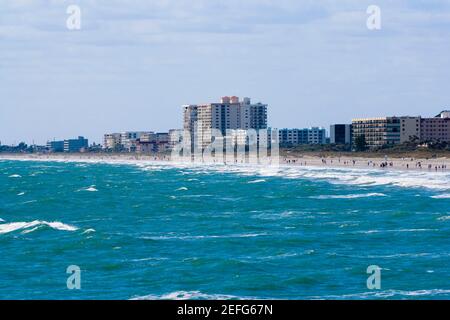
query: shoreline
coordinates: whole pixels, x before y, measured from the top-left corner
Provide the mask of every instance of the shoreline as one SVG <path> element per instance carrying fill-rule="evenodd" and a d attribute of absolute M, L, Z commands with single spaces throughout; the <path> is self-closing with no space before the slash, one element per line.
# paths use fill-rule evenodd
<path fill-rule="evenodd" d="M 450 159 L 446 158 L 425 159 L 413 158 L 383 158 L 379 157 L 375 158 L 369 157 L 351 157 L 347 156 L 339 157 L 323 157 L 307 155 L 280 157 L 280 165 L 291 167 L 343 168 L 352 169 L 365 169 L 385 171 L 395 170 L 425 172 L 450 172 Z M 0 160 L 23 161 L 58 161 L 81 162 L 97 162 L 114 163 L 133 162 L 137 163 L 144 162 L 164 162 L 171 163 L 170 156 L 164 155 L 121 154 L 102 154 L 74 153 L 72 154 L 0 154 Z M 193 164 L 201 164 L 199 161 Z M 235 165 L 234 163 L 229 165 Z"/>

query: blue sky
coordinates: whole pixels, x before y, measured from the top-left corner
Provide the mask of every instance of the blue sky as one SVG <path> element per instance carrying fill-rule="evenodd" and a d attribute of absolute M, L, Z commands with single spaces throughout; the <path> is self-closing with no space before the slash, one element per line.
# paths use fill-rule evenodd
<path fill-rule="evenodd" d="M 151 130 L 162 131 L 182 126 L 181 104 L 216 101 L 223 95 L 247 96 L 269 104 L 269 124 L 273 127 L 329 126 L 332 122 L 350 122 L 353 117 L 392 115 L 417 115 L 432 116 L 450 105 L 450 0 L 341 0 L 159 0 L 155 1 L 83 0 L 0 0 L 0 140 L 4 145 L 22 141 L 43 143 L 54 138 L 59 139 L 84 135 L 92 141 L 101 142 L 103 133 L 130 130 Z M 66 27 L 66 7 L 72 4 L 80 5 L 82 14 L 81 31 L 69 31 Z M 371 31 L 366 28 L 367 7 L 373 4 L 381 8 L 382 30 Z"/>

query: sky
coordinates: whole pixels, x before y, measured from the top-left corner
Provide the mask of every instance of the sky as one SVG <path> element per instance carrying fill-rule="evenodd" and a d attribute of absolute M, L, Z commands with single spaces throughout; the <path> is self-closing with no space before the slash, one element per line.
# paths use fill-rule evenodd
<path fill-rule="evenodd" d="M 70 138 L 82 135 L 100 144 L 104 133 L 130 130 L 161 131 L 182 127 L 182 105 L 218 101 L 222 95 L 250 96 L 253 101 L 268 103 L 268 124 L 275 128 L 291 128 L 317 126 L 329 127 L 331 123 L 349 123 L 352 118 L 377 116 L 410 115 L 434 116 L 444 109 L 450 109 L 450 0 L 156 0 L 70 0 L 0 0 L 0 140 L 3 145 L 22 142 L 43 144 L 49 140 Z M 381 30 L 369 30 L 366 26 L 368 5 L 377 5 L 381 10 Z M 70 15 L 66 12 L 68 5 L 78 5 L 81 11 L 81 29 L 69 30 L 66 23 Z"/>

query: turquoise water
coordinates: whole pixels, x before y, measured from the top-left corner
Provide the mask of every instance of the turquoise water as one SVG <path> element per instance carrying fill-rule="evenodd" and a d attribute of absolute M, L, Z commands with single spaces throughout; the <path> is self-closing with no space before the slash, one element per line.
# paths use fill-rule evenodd
<path fill-rule="evenodd" d="M 409 299 L 449 299 L 450 293 L 450 174 L 442 173 L 313 168 L 195 167 L 145 163 L 125 163 L 117 164 L 9 161 L 2 160 L 0 167 L 0 299 L 66 299 L 199 298 L 354 299 L 380 298 Z M 74 264 L 81 268 L 81 290 L 68 290 L 66 268 Z M 368 290 L 366 268 L 377 264 L 381 269 L 381 290 Z"/>

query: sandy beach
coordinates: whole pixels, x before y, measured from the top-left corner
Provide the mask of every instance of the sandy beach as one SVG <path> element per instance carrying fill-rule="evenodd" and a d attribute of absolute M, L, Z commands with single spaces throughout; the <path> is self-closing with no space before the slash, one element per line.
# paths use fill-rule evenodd
<path fill-rule="evenodd" d="M 387 157 L 383 158 L 355 157 L 346 156 L 338 157 L 322 157 L 306 155 L 295 155 L 297 156 L 280 157 L 280 164 L 291 166 L 308 166 L 319 167 L 342 168 L 376 169 L 385 170 L 406 170 L 423 171 L 446 172 L 450 171 L 450 159 L 446 158 L 420 159 L 422 158 L 393 158 Z M 158 162 L 171 161 L 170 156 L 166 155 L 121 154 L 112 154 L 102 153 L 98 154 L 86 153 L 76 153 L 72 154 L 0 154 L 0 159 L 9 160 L 25 160 L 48 161 L 69 161 L 92 162 L 141 162 L 146 162 L 153 161 Z"/>
<path fill-rule="evenodd" d="M 351 157 L 347 156 L 343 157 L 325 157 L 302 156 L 298 157 L 285 157 L 282 159 L 282 163 L 294 165 L 305 166 L 334 167 L 344 167 L 348 168 L 352 167 L 357 168 L 363 168 L 389 170 L 412 170 L 435 171 L 448 171 L 450 167 L 450 159 L 446 158 L 425 159 L 417 158 L 393 158 L 387 157 L 379 158 Z"/>

